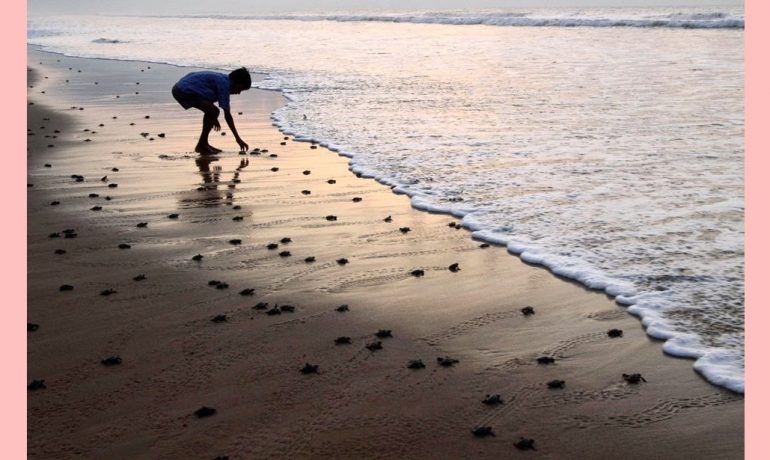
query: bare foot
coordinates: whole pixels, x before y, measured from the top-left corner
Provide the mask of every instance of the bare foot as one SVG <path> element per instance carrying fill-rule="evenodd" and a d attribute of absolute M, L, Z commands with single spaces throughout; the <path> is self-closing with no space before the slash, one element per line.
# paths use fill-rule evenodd
<path fill-rule="evenodd" d="M 202 155 L 212 155 L 221 152 L 220 150 L 213 149 L 212 147 L 208 146 L 196 146 L 195 150 L 196 152 L 201 154 Z"/>
<path fill-rule="evenodd" d="M 210 145 L 207 145 L 208 148 L 212 150 L 216 153 L 218 153 L 222 152 L 222 150 L 217 148 Z"/>

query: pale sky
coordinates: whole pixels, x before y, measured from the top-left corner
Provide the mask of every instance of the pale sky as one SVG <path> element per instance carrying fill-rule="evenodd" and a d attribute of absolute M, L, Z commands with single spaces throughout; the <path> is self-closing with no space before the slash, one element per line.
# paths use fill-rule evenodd
<path fill-rule="evenodd" d="M 666 6 L 675 7 L 698 6 L 739 6 L 743 4 L 742 0 L 368 0 L 210 0 L 206 1 L 196 0 L 28 0 L 28 15 L 57 14 L 156 14 L 161 15 L 213 13 L 236 14 L 261 14 L 295 12 L 323 12 L 365 10 L 467 9 L 566 6 L 570 7 L 613 6 Z"/>

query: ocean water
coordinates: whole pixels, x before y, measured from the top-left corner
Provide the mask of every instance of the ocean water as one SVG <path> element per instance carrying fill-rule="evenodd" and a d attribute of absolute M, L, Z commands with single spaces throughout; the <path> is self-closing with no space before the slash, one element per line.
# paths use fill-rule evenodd
<path fill-rule="evenodd" d="M 47 50 L 77 56 L 140 60 L 227 69 L 244 65 L 267 76 L 259 87 L 283 91 L 289 103 L 272 115 L 276 125 L 301 139 L 315 140 L 350 158 L 351 169 L 409 195 L 414 207 L 457 215 L 476 238 L 506 245 L 510 252 L 612 296 L 641 319 L 649 335 L 666 340 L 662 349 L 672 355 L 695 358 L 695 369 L 714 384 L 744 392 L 743 171 L 743 10 L 724 8 L 678 9 L 616 9 L 344 13 L 324 15 L 153 17 L 29 17 L 28 42 Z"/>

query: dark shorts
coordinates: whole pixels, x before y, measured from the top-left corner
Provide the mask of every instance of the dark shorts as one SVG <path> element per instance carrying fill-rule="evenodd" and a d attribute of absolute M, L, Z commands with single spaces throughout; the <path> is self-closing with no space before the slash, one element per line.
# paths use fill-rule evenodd
<path fill-rule="evenodd" d="M 175 100 L 186 110 L 197 105 L 201 103 L 206 101 L 198 95 L 182 91 L 175 85 L 172 89 L 172 94 Z"/>

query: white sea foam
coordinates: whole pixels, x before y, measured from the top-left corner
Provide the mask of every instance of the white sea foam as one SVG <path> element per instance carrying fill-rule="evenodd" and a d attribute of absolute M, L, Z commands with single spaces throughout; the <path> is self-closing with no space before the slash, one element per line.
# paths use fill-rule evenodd
<path fill-rule="evenodd" d="M 97 17 L 90 20 L 63 17 L 30 19 L 28 41 L 50 50 L 83 56 L 142 60 L 229 69 L 244 65 L 269 74 L 258 86 L 284 92 L 289 102 L 271 116 L 275 125 L 300 140 L 318 142 L 350 158 L 350 169 L 410 196 L 415 208 L 456 215 L 475 238 L 505 246 L 512 254 L 607 293 L 641 319 L 649 335 L 665 340 L 665 353 L 697 359 L 694 367 L 712 383 L 743 392 L 743 26 L 689 29 L 669 25 L 684 21 L 742 21 L 742 12 L 714 10 L 654 10 L 538 11 L 512 13 L 417 13 L 440 24 L 428 25 L 397 21 L 301 21 L 250 19 Z M 472 15 L 514 22 L 539 16 L 555 19 L 660 21 L 661 26 L 618 28 L 596 27 L 457 27 L 442 24 L 450 17 L 469 21 Z M 237 50 L 217 46 L 222 29 L 239 36 Z M 92 41 L 104 37 L 121 41 L 107 46 Z"/>

